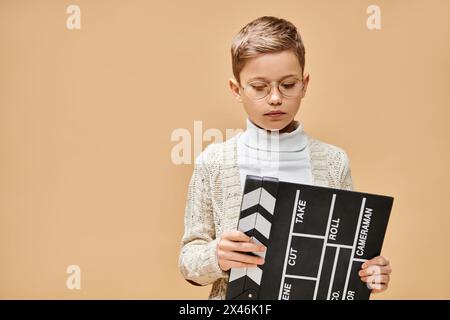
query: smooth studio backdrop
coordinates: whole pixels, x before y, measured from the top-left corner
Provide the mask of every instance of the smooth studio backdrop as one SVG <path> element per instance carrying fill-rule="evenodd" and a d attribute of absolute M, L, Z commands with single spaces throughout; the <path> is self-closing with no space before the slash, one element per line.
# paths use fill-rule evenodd
<path fill-rule="evenodd" d="M 450 69 L 450 0 L 400 0 L 282 1 L 49 1 L 0 0 L 0 298 L 118 299 L 205 299 L 211 287 L 193 287 L 181 277 L 177 264 L 188 181 L 192 172 L 193 149 L 189 164 L 178 165 L 172 162 L 171 151 L 180 141 L 170 140 L 175 129 L 190 133 L 192 148 L 206 130 L 216 128 L 225 135 L 226 129 L 244 128 L 246 115 L 229 91 L 226 80 L 232 76 L 230 52 L 231 38 L 248 22 L 262 15 L 272 15 L 289 19 L 300 29 L 306 48 L 306 70 L 312 77 L 297 118 L 311 136 L 344 148 L 350 156 L 355 190 L 394 196 L 395 202 L 382 253 L 390 259 L 394 270 L 389 290 L 374 299 L 450 298 L 449 262 L 450 126 Z M 366 25 L 368 6 L 375 4 L 381 8 L 381 30 L 369 30 Z M 70 30 L 66 25 L 69 5 L 78 5 L 81 11 L 81 28 Z M 67 285 L 69 265 L 80 266 L 82 288 L 70 290 Z M 194 121 L 201 121 L 202 128 L 194 133 Z"/>

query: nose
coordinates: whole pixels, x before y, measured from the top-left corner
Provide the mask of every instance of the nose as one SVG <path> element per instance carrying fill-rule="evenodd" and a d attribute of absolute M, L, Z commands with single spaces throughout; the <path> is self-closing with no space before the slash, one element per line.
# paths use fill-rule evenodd
<path fill-rule="evenodd" d="M 280 93 L 278 88 L 275 86 L 276 87 L 272 87 L 272 89 L 270 93 L 269 94 L 269 98 L 268 103 L 271 105 L 280 105 L 282 102 L 281 97 L 281 93 Z"/>

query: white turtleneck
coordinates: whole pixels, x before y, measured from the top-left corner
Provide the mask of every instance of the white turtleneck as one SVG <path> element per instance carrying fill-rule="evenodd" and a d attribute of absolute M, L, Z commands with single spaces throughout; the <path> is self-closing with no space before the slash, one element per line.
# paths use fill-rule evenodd
<path fill-rule="evenodd" d="M 276 131 L 269 132 L 256 126 L 256 125 L 247 118 L 247 129 L 238 138 L 237 148 L 238 162 L 240 174 L 241 186 L 243 189 L 245 183 L 246 175 L 268 176 L 275 177 L 282 181 L 306 184 L 313 184 L 312 170 L 308 147 L 308 138 L 303 129 L 303 124 L 296 121 L 296 129 L 289 133 L 280 133 Z"/>

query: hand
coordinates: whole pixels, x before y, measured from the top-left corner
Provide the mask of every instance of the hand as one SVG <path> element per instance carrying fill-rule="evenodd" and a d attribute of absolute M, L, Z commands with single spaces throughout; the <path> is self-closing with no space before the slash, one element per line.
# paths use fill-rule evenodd
<path fill-rule="evenodd" d="M 253 256 L 247 253 L 250 252 L 264 252 L 267 248 L 264 246 L 250 242 L 251 238 L 241 231 L 235 230 L 222 233 L 217 245 L 217 254 L 219 266 L 223 271 L 227 271 L 231 268 L 248 268 L 257 267 L 255 266 L 264 264 L 264 258 L 257 256 Z"/>
<path fill-rule="evenodd" d="M 384 291 L 388 288 L 388 284 L 390 280 L 390 275 L 392 271 L 389 260 L 382 256 L 378 256 L 365 262 L 362 266 L 361 270 L 359 271 L 359 275 L 362 281 L 367 283 L 367 288 L 372 289 L 372 293 L 379 293 Z"/>

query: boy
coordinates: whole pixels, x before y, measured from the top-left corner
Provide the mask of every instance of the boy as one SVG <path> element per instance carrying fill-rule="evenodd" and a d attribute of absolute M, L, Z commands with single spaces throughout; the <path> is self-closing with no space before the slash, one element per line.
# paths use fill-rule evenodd
<path fill-rule="evenodd" d="M 265 248 L 252 242 L 248 236 L 237 230 L 243 187 L 246 175 L 272 176 L 284 181 L 353 190 L 349 161 L 346 154 L 342 149 L 309 137 L 303 130 L 303 124 L 294 120 L 309 83 L 309 75 L 304 72 L 305 52 L 301 37 L 293 24 L 283 19 L 265 16 L 248 23 L 235 37 L 231 48 L 234 79 L 229 79 L 229 86 L 236 100 L 243 105 L 248 115 L 247 130 L 224 142 L 211 144 L 196 159 L 193 176 L 190 181 L 185 214 L 185 232 L 182 240 L 179 261 L 180 270 L 186 280 L 195 285 L 213 284 L 209 299 L 225 299 L 229 269 L 252 267 L 265 263 L 262 257 L 246 254 L 250 252 L 263 252 Z M 389 261 L 380 255 L 364 263 L 359 273 L 362 281 L 367 282 L 373 292 L 382 292 L 387 288 L 391 271 Z"/>

